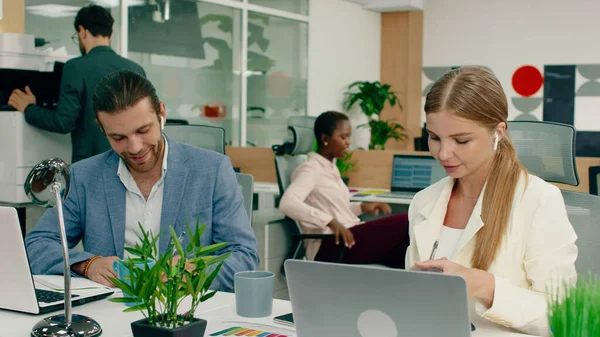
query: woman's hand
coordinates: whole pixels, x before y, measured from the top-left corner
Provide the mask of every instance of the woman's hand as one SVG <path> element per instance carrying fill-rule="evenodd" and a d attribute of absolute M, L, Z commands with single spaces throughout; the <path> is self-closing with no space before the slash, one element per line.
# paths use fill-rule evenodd
<path fill-rule="evenodd" d="M 376 203 L 362 203 L 361 206 L 361 210 L 366 213 L 371 213 L 375 215 L 379 215 L 380 211 L 381 212 L 386 215 L 391 214 L 391 208 L 388 204 L 384 203 L 374 202 Z"/>
<path fill-rule="evenodd" d="M 441 269 L 444 273 L 452 275 L 457 275 L 462 277 L 466 280 L 469 299 L 476 298 L 489 309 L 492 305 L 494 300 L 495 280 L 493 274 L 479 269 L 472 268 L 468 268 L 450 261 L 445 258 L 437 260 L 431 260 L 422 262 L 418 262 L 410 269 L 414 270 L 430 268 L 436 268 Z"/>
<path fill-rule="evenodd" d="M 327 226 L 331 229 L 334 235 L 336 245 L 340 245 L 339 244 L 341 236 L 344 242 L 344 243 L 347 248 L 351 248 L 354 246 L 355 242 L 353 235 L 351 231 L 345 227 L 334 218 Z"/>

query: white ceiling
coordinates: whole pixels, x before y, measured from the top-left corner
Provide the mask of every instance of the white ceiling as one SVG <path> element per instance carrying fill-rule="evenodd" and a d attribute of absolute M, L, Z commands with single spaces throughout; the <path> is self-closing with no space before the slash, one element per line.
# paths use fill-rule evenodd
<path fill-rule="evenodd" d="M 347 1 L 355 3 L 362 5 L 364 9 L 372 10 L 378 12 L 391 12 L 412 11 L 416 11 L 423 10 L 423 0 L 347 0 Z"/>

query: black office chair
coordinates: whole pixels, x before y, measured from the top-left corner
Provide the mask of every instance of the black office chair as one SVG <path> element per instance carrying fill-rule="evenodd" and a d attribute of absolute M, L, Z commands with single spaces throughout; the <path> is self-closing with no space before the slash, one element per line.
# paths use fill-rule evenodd
<path fill-rule="evenodd" d="M 276 154 L 274 162 L 280 195 L 282 196 L 291 182 L 291 177 L 294 170 L 307 159 L 307 153 L 312 151 L 315 139 L 313 129 L 315 117 L 292 117 L 288 122 L 288 127 L 293 137 L 292 141 L 272 147 Z M 323 239 L 333 237 L 333 234 L 303 234 L 300 225 L 294 220 L 286 216 L 284 219 L 277 220 L 269 222 L 269 224 L 281 224 L 290 241 L 290 248 L 281 266 L 280 271 L 283 276 L 285 276 L 284 262 L 288 259 L 301 259 L 305 257 L 304 240 L 311 239 Z M 337 261 L 342 262 L 345 252 L 343 248 Z"/>
<path fill-rule="evenodd" d="M 286 216 L 282 219 L 269 222 L 269 224 L 273 224 L 280 223 L 290 240 L 290 248 L 281 266 L 280 271 L 283 276 L 285 276 L 285 271 L 284 264 L 287 259 L 303 259 L 306 254 L 304 247 L 304 240 L 311 239 L 324 239 L 333 237 L 333 234 L 303 234 L 300 225 L 294 220 Z M 295 156 L 293 155 L 275 156 L 275 165 L 280 195 L 282 195 L 291 182 L 291 176 L 296 167 L 303 163 L 307 158 L 301 155 Z M 345 253 L 345 249 L 342 249 L 336 262 L 342 262 Z M 342 243 L 341 247 L 345 247 Z"/>

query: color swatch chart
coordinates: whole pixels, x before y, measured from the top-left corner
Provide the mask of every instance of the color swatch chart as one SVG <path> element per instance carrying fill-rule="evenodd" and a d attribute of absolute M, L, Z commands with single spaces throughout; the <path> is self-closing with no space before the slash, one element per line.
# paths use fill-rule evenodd
<path fill-rule="evenodd" d="M 284 335 L 275 333 L 248 328 L 240 327 L 233 327 L 217 332 L 210 334 L 210 336 L 245 336 L 266 337 L 288 337 L 288 335 Z"/>

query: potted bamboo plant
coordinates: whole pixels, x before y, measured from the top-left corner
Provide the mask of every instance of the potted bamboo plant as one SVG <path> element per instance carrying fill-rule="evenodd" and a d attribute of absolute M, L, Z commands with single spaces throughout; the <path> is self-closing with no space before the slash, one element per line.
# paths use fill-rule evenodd
<path fill-rule="evenodd" d="M 362 111 L 368 118 L 368 123 L 360 125 L 358 127 L 369 127 L 371 131 L 371 135 L 369 149 L 378 149 L 383 150 L 388 139 L 403 140 L 407 138 L 404 127 L 400 124 L 396 123 L 391 120 L 380 120 L 381 113 L 387 102 L 393 107 L 397 105 L 402 111 L 402 107 L 395 93 L 391 89 L 391 85 L 387 84 L 383 84 L 378 81 L 373 82 L 363 81 L 358 81 L 349 85 L 344 102 L 344 108 L 349 111 L 357 102 Z"/>
<path fill-rule="evenodd" d="M 584 280 L 579 280 L 576 286 L 565 285 L 564 288 L 563 296 L 554 295 L 549 302 L 549 325 L 554 337 L 585 337 L 600 336 L 600 280 L 596 277 L 589 277 Z"/>
<path fill-rule="evenodd" d="M 200 239 L 206 225 L 200 226 L 197 220 L 194 232 L 187 223 L 187 233 L 190 233 L 189 244 L 183 247 L 172 226 L 170 227 L 171 239 L 166 253 L 159 255 L 157 245 L 160 235 L 155 236 L 140 225 L 139 242 L 132 248 L 125 248 L 132 257 L 120 261 L 128 271 L 128 276 L 119 278 L 111 278 L 112 282 L 123 291 L 123 297 L 110 299 L 111 301 L 133 305 L 124 312 L 141 311 L 146 318 L 131 323 L 133 337 L 173 337 L 188 336 L 203 337 L 207 321 L 193 317 L 198 305 L 214 296 L 217 291 L 210 291 L 209 287 L 219 272 L 229 253 L 217 256 L 211 254 L 225 247 L 228 243 L 220 243 L 202 247 Z M 180 306 L 185 296 L 189 296 L 191 303 L 183 315 Z"/>

